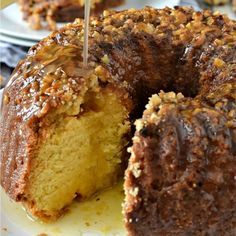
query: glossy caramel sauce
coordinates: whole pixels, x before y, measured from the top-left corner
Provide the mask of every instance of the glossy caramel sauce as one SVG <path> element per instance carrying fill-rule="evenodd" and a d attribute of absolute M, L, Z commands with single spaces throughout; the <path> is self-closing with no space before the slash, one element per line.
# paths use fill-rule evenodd
<path fill-rule="evenodd" d="M 12 232 L 15 236 L 14 232 L 25 232 L 25 235 L 38 235 L 44 233 L 48 235 L 59 236 L 68 235 L 72 236 L 79 235 L 114 235 L 118 236 L 125 235 L 122 213 L 121 212 L 122 209 L 121 204 L 124 198 L 122 187 L 122 183 L 96 196 L 92 199 L 85 202 L 73 202 L 65 216 L 54 223 L 46 224 L 33 219 L 25 212 L 20 203 L 16 203 L 10 200 L 1 188 L 1 210 L 3 215 L 3 219 L 1 223 L 1 228 L 6 228 L 8 232 Z"/>
<path fill-rule="evenodd" d="M 83 54 L 83 63 L 84 67 L 87 67 L 88 63 L 88 43 L 89 27 L 90 10 L 90 0 L 85 0 L 85 6 L 84 10 L 85 8 L 84 17 L 84 37 Z"/>

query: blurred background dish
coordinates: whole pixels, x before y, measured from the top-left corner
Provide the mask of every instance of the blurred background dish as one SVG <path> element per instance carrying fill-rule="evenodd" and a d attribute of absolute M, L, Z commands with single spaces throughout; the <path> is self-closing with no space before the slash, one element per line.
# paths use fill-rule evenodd
<path fill-rule="evenodd" d="M 47 36 L 50 32 L 50 31 L 42 29 L 43 30 L 37 30 L 37 31 L 30 28 L 27 22 L 22 19 L 23 17 L 19 7 L 18 4 L 14 3 L 0 12 L 0 16 L 1 20 L 0 25 L 0 33 L 2 33 L 6 35 L 11 37 L 15 37 L 23 39 L 30 40 L 38 41 Z M 58 28 L 59 27 L 63 26 L 63 24 L 58 24 Z"/>
<path fill-rule="evenodd" d="M 78 18 L 84 18 L 84 6 L 85 0 L 49 0 L 51 1 L 45 0 L 32 1 L 26 0 L 18 0 L 19 6 L 20 4 L 20 9 L 23 14 L 23 19 L 27 21 L 30 27 L 35 30 L 39 30 L 43 28 L 53 30 L 57 29 L 56 22 L 71 22 Z M 101 14 L 103 10 L 114 7 L 122 5 L 124 2 L 124 0 L 90 0 L 90 15 L 97 15 Z"/>
<path fill-rule="evenodd" d="M 15 37 L 12 37 L 8 35 L 6 35 L 2 33 L 0 35 L 0 41 L 7 42 L 11 44 L 13 44 L 21 46 L 30 47 L 32 46 L 37 42 L 35 41 L 24 39 L 19 38 Z"/>
<path fill-rule="evenodd" d="M 197 0 L 197 1 L 202 8 L 208 8 L 213 11 L 218 11 L 222 13 L 227 14 L 230 18 L 235 19 L 236 19 L 236 0 Z"/>

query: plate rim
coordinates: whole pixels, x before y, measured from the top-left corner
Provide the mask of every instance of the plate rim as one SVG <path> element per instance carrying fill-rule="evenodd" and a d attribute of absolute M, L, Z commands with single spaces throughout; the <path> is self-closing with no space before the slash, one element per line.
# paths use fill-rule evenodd
<path fill-rule="evenodd" d="M 31 47 L 37 43 L 39 41 L 33 41 L 21 38 L 17 38 L 12 36 L 9 36 L 0 32 L 0 41 L 6 42 L 8 43 L 17 45 L 27 47 Z"/>

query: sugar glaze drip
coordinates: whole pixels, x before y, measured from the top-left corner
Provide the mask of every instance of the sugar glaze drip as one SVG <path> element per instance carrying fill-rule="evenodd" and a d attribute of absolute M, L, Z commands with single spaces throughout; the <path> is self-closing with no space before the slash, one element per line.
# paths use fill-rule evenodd
<path fill-rule="evenodd" d="M 86 68 L 88 65 L 88 43 L 89 27 L 90 11 L 90 0 L 85 0 L 84 15 L 84 37 L 83 54 L 83 66 Z"/>

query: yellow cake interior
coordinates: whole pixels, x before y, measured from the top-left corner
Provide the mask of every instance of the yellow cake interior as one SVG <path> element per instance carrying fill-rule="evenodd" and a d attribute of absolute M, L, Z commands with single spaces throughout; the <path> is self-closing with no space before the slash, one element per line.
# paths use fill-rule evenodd
<path fill-rule="evenodd" d="M 116 183 L 122 171 L 121 164 L 122 151 L 126 140 L 124 136 L 129 130 L 129 122 L 127 122 L 127 112 L 125 108 L 121 103 L 116 95 L 109 91 L 102 92 L 87 92 L 81 107 L 81 112 L 76 116 L 67 116 L 59 121 L 55 126 L 52 133 L 40 146 L 38 154 L 32 162 L 28 188 L 28 197 L 32 204 L 31 211 L 41 216 L 43 211 L 44 216 L 52 218 L 53 216 L 57 217 L 59 213 L 66 206 L 77 196 L 82 200 L 91 196 L 95 193 Z"/>

